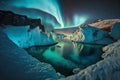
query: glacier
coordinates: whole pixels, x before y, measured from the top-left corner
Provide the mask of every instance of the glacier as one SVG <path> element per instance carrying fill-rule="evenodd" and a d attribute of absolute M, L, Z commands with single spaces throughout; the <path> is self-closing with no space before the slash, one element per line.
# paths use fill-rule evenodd
<path fill-rule="evenodd" d="M 119 80 L 120 78 L 120 61 L 119 63 L 120 57 L 120 40 L 119 40 L 116 42 L 106 46 L 103 48 L 104 54 L 102 56 L 103 60 L 100 61 L 95 64 L 92 65 L 83 70 L 79 71 L 77 71 L 78 73 L 74 75 L 66 77 L 67 78 L 62 78 L 58 80 Z"/>
<path fill-rule="evenodd" d="M 51 43 L 55 42 L 52 36 L 52 35 L 38 31 L 38 28 L 36 28 L 29 33 L 28 34 L 27 30 L 29 26 L 25 26 L 27 27 L 21 27 L 16 29 L 16 27 L 11 28 L 7 28 L 2 31 L 1 29 L 0 32 L 0 72 L 3 75 L 0 75 L 0 79 L 2 80 L 6 79 L 5 80 L 9 79 L 14 80 L 54 80 L 58 79 L 58 76 L 60 79 L 58 80 L 119 80 L 120 76 L 120 61 L 119 63 L 120 57 L 120 42 L 119 38 L 118 41 L 114 43 L 108 45 L 103 48 L 104 53 L 103 54 L 101 57 L 104 59 L 88 67 L 83 70 L 77 69 L 75 71 L 76 74 L 69 76 L 65 78 L 61 78 L 59 73 L 56 73 L 56 72 L 51 65 L 44 63 L 41 62 L 30 56 L 27 52 L 20 48 L 21 47 L 27 47 L 32 46 L 36 44 L 48 44 L 48 40 Z M 87 39 L 87 36 L 90 37 L 93 33 L 92 32 L 97 30 L 99 29 L 92 30 L 88 28 L 93 28 L 91 27 L 83 29 L 83 31 L 87 33 L 87 31 L 90 33 L 82 38 L 83 39 L 89 40 L 89 42 L 92 41 L 106 38 L 106 36 L 111 39 L 111 36 L 110 38 L 107 32 L 101 31 L 102 34 L 98 34 L 101 35 L 99 38 L 98 35 L 95 38 L 93 37 L 89 39 L 91 40 Z M 119 29 L 117 29 L 114 26 L 110 34 L 114 33 L 114 27 L 115 29 L 115 31 L 119 32 Z M 42 39 L 44 39 L 45 37 L 45 40 L 39 40 Z M 39 34 L 40 38 L 40 39 L 38 37 Z M 29 43 L 30 40 L 31 43 Z M 50 37 L 52 38 L 47 38 Z M 36 34 L 37 36 L 35 36 Z M 37 42 L 38 39 L 38 43 Z M 10 30 L 11 29 L 13 30 Z M 86 32 L 85 30 L 86 29 Z M 27 42 L 28 41 L 28 44 Z M 5 43 L 7 44 L 4 44 Z"/>
<path fill-rule="evenodd" d="M 56 42 L 53 37 L 52 33 L 45 33 L 41 32 L 38 28 L 36 28 L 30 32 L 27 32 L 29 26 L 22 26 L 18 27 L 12 26 L 10 28 L 6 26 L 6 27 L 7 28 L 2 31 L 0 28 L 0 76 L 0 80 L 58 80 L 58 79 L 58 77 L 62 79 L 59 79 L 60 80 L 119 80 L 120 78 L 120 61 L 119 63 L 120 57 L 120 32 L 120 28 L 119 23 L 116 23 L 112 28 L 110 33 L 104 31 L 90 26 L 83 28 L 82 28 L 78 31 L 77 31 L 73 34 L 74 36 L 72 39 L 73 41 L 80 42 L 98 44 L 110 44 L 106 46 L 103 49 L 104 52 L 102 56 L 100 56 L 104 59 L 100 61 L 95 64 L 92 65 L 83 70 L 79 71 L 77 68 L 74 72 L 77 74 L 63 78 L 59 77 L 63 75 L 57 73 L 51 65 L 46 63 L 43 63 L 39 61 L 31 56 L 24 50 L 21 48 L 26 48 L 31 46 L 55 44 Z M 14 4 L 6 4 L 10 2 L 5 2 L 7 7 L 1 7 L 0 9 L 8 10 L 12 10 L 13 12 L 23 14 L 28 16 L 29 17 L 40 18 L 42 19 L 42 23 L 47 24 L 52 24 L 52 26 L 63 28 L 64 23 L 63 22 L 62 15 L 60 11 L 58 11 L 60 8 L 56 1 L 54 0 L 47 1 L 43 0 L 37 0 L 38 4 L 33 0 L 29 1 L 25 0 L 17 1 L 19 0 L 14 0 Z M 38 12 L 42 11 L 53 16 L 57 20 L 58 24 L 61 24 L 61 27 L 54 24 L 54 20 L 49 17 L 47 17 L 37 13 L 38 10 Z M 98 26 L 103 26 L 103 22 Z M 118 40 L 117 42 L 113 43 L 115 41 L 112 39 Z M 106 27 L 110 26 L 105 23 Z M 40 6 L 39 3 L 44 3 Z M 27 3 L 25 3 L 21 1 L 25 1 Z M 22 9 L 26 9 L 23 12 Z M 78 16 L 76 20 L 79 19 Z M 32 9 L 34 10 L 32 12 L 31 8 Z M 112 25 L 113 23 L 110 22 Z M 3 1 L 5 0 L 0 0 Z M 31 4 L 32 1 L 32 6 Z"/>
<path fill-rule="evenodd" d="M 88 25 L 88 26 L 83 27 L 78 29 L 79 30 L 75 30 L 77 31 L 73 33 L 73 37 L 72 40 L 78 42 L 88 43 L 95 44 L 109 44 L 113 42 L 114 42 L 114 41 L 110 35 L 109 34 L 109 33 L 98 28 L 93 27 Z"/>
<path fill-rule="evenodd" d="M 53 79 L 51 80 L 56 79 L 57 79 L 57 75 L 58 76 L 52 66 L 46 63 L 43 63 L 34 58 L 27 53 L 26 51 L 19 47 L 14 43 L 10 40 L 9 39 L 4 32 L 0 29 L 0 80 L 42 80 L 49 79 L 47 80 Z"/>
<path fill-rule="evenodd" d="M 47 45 L 55 44 L 56 42 L 53 37 L 52 34 L 53 33 L 45 33 L 41 31 L 40 31 L 38 27 L 29 32 L 27 31 L 29 27 L 30 26 L 18 26 L 20 27 L 12 26 L 6 26 L 6 29 L 5 27 L 4 31 L 7 35 L 11 41 L 12 41 L 20 47 L 23 48 L 27 48 L 32 46 L 36 46 Z"/>
<path fill-rule="evenodd" d="M 120 39 L 120 22 L 118 22 L 114 24 L 111 29 L 110 35 L 116 40 Z"/>

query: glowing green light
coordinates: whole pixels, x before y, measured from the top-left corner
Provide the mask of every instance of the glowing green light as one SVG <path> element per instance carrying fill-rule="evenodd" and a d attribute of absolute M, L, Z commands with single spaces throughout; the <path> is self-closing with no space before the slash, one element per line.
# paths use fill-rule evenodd
<path fill-rule="evenodd" d="M 67 28 L 76 27 L 77 27 L 83 24 L 87 21 L 88 17 L 86 16 L 74 15 L 73 16 L 73 20 L 66 22 L 68 23 L 63 23 L 63 26 L 65 27 L 55 27 L 55 29 Z"/>
<path fill-rule="evenodd" d="M 26 14 L 35 18 L 41 18 L 41 19 L 45 26 L 51 26 L 55 28 L 56 29 L 63 28 L 67 28 L 79 26 L 84 23 L 85 23 L 85 22 L 87 19 L 87 17 L 82 15 L 74 14 L 68 17 L 70 17 L 70 20 L 68 18 L 67 22 L 65 18 L 62 18 L 66 16 L 63 16 L 63 14 L 61 10 L 62 10 L 61 8 L 58 0 L 12 0 L 14 1 L 10 4 L 9 4 L 10 6 L 18 8 L 18 9 L 19 10 L 19 8 L 24 8 L 29 10 L 25 12 L 26 11 L 17 11 L 16 9 L 16 12 L 21 13 L 24 15 L 26 15 Z M 55 18 L 56 19 L 50 19 L 52 18 L 45 15 L 46 14 L 41 14 L 35 11 L 38 10 L 39 10 L 46 13 Z M 33 9 L 34 15 L 31 11 L 30 13 L 31 10 L 29 9 Z M 72 17 L 74 18 L 71 19 L 71 17 Z"/>
<path fill-rule="evenodd" d="M 74 22 L 73 20 L 74 24 L 74 25 L 78 26 L 83 24 L 83 22 L 84 24 L 87 19 L 87 17 L 85 16 L 81 16 L 75 15 L 74 18 Z"/>
<path fill-rule="evenodd" d="M 60 7 L 57 0 L 29 0 L 31 1 L 27 0 L 15 0 L 9 5 L 16 7 L 20 8 L 18 7 L 22 8 L 20 7 L 28 8 L 37 9 L 47 13 L 55 17 L 58 23 L 59 24 L 61 25 L 56 27 L 59 27 L 64 28 L 64 25 L 61 12 Z M 52 24 L 50 20 L 49 24 L 50 22 L 53 26 L 54 24 L 54 28 L 55 26 L 53 21 Z M 42 19 L 46 21 L 46 19 L 49 19 L 44 17 Z"/>
<path fill-rule="evenodd" d="M 81 24 L 85 23 L 86 19 L 87 18 L 82 17 L 81 19 L 80 17 L 80 24 Z"/>

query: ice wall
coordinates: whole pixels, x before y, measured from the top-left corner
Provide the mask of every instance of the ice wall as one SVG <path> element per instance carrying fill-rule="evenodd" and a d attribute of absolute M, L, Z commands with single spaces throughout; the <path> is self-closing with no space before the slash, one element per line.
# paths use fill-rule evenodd
<path fill-rule="evenodd" d="M 30 26 L 21 26 L 17 27 L 13 26 L 15 27 L 11 26 L 5 26 L 8 28 L 4 29 L 4 31 L 10 39 L 11 40 L 20 47 L 24 48 L 32 46 L 33 46 L 48 45 L 56 43 L 53 38 L 51 34 L 49 32 L 48 34 L 46 33 L 40 32 L 39 28 L 38 27 L 34 29 L 29 32 L 27 31 L 29 27 Z"/>
<path fill-rule="evenodd" d="M 52 67 L 51 65 L 44 63 L 41 62 L 29 55 L 28 54 L 26 51 L 17 46 L 10 40 L 8 38 L 4 33 L 4 31 L 3 33 L 1 29 L 0 31 L 0 80 L 39 80 L 52 79 L 52 80 L 57 78 L 57 76 L 56 72 Z"/>
<path fill-rule="evenodd" d="M 120 39 L 120 22 L 115 23 L 112 27 L 111 32 L 112 33 L 110 33 L 113 38 L 117 40 L 118 39 Z"/>
<path fill-rule="evenodd" d="M 74 32 L 73 36 L 74 36 L 72 40 L 74 41 L 88 43 L 101 44 L 108 44 L 113 42 L 113 41 L 110 35 L 106 32 L 100 29 L 90 26 L 86 26 L 86 27 L 81 28 L 75 32 Z"/>

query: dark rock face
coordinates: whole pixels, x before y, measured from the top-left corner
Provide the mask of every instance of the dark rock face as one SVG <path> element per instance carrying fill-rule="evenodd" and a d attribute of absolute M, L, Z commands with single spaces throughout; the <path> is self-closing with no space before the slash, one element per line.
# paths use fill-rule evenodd
<path fill-rule="evenodd" d="M 19 26 L 23 26 L 30 25 L 30 29 L 27 31 L 31 31 L 29 30 L 36 28 L 38 25 L 40 29 L 44 32 L 45 31 L 44 27 L 41 23 L 41 20 L 39 19 L 31 19 L 24 15 L 22 15 L 16 14 L 10 11 L 4 11 L 0 10 L 0 25 L 8 25 Z"/>

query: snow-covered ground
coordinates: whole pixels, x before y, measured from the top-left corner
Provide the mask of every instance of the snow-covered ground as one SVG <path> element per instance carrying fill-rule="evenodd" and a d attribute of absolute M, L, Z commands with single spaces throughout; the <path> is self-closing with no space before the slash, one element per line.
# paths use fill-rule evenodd
<path fill-rule="evenodd" d="M 5 80 L 3 79 L 10 80 L 39 80 L 50 79 L 52 80 L 57 79 L 57 75 L 55 71 L 50 65 L 43 63 L 40 62 L 29 55 L 22 49 L 20 48 L 8 39 L 6 35 L 1 31 L 0 32 L 0 66 L 0 71 L 2 74 L 0 76 L 1 80 Z M 120 39 L 118 42 L 111 44 L 103 48 L 103 52 L 104 50 L 105 52 L 102 56 L 103 60 L 102 60 L 95 64 L 90 66 L 87 68 L 79 72 L 78 73 L 78 74 L 73 75 L 66 78 L 62 78 L 59 80 L 119 80 L 120 76 L 120 61 L 119 63 L 120 57 Z M 4 44 L 5 43 L 7 44 Z"/>
<path fill-rule="evenodd" d="M 44 63 L 41 62 L 30 56 L 27 52 L 20 48 L 21 47 L 27 47 L 35 45 L 45 45 L 45 42 L 47 45 L 50 41 L 50 44 L 54 42 L 52 35 L 43 33 L 38 31 L 38 28 L 35 29 L 29 33 L 27 31 L 28 27 L 21 27 L 16 29 L 15 27 L 11 28 L 6 28 L 4 31 L 0 30 L 0 75 L 0 80 L 46 80 L 44 79 L 51 80 L 56 80 L 61 75 L 56 74 L 56 72 L 52 67 L 51 65 Z M 120 78 L 120 40 L 119 40 L 116 42 L 108 45 L 103 48 L 104 53 L 101 57 L 104 59 L 92 65 L 83 70 L 79 71 L 81 69 L 76 69 L 76 74 L 65 78 L 61 78 L 60 80 L 119 80 Z M 96 28 L 90 27 L 84 27 L 86 28 L 82 29 L 81 30 L 83 34 L 79 33 L 81 34 L 77 35 L 77 39 L 78 41 L 82 39 L 84 41 L 92 42 L 96 43 L 96 41 L 103 43 L 107 43 L 107 41 L 111 40 L 109 43 L 113 42 L 107 32 L 100 30 Z M 120 27 L 117 23 L 117 27 L 113 27 L 111 32 L 110 35 L 112 35 L 113 38 L 115 38 L 116 34 L 114 34 L 117 30 L 117 33 L 120 33 L 119 30 L 120 32 L 119 27 Z M 116 39 L 119 39 L 120 35 L 119 36 L 118 34 Z M 7 36 L 3 33 L 5 32 L 7 35 Z M 8 39 L 10 38 L 11 40 Z M 104 40 L 107 39 L 109 40 Z"/>
<path fill-rule="evenodd" d="M 76 74 L 68 77 L 66 78 L 62 78 L 59 80 L 119 80 L 120 78 L 120 35 L 117 35 L 120 34 L 120 23 L 116 23 L 112 28 L 112 29 L 110 34 L 114 35 L 112 36 L 114 39 L 118 39 L 118 41 L 114 43 L 108 45 L 104 47 L 103 48 L 104 53 L 103 54 L 101 57 L 104 59 L 100 61 L 95 64 L 92 65 L 81 71 L 79 70 L 81 69 L 76 69 Z M 114 34 L 115 32 L 116 34 Z"/>
<path fill-rule="evenodd" d="M 103 52 L 104 50 L 105 52 L 102 56 L 103 60 L 100 61 L 93 65 L 92 65 L 81 71 L 77 74 L 70 76 L 66 78 L 62 78 L 59 80 L 119 80 L 120 78 L 120 39 L 118 42 L 111 44 L 103 48 Z"/>
<path fill-rule="evenodd" d="M 88 43 L 101 44 L 108 44 L 113 42 L 113 41 L 108 33 L 108 32 L 101 30 L 101 29 L 90 26 L 88 26 L 86 27 L 80 28 L 80 29 L 75 32 L 74 32 L 72 40 L 74 41 Z"/>
<path fill-rule="evenodd" d="M 31 56 L 25 51 L 19 47 L 10 40 L 8 38 L 1 29 L 0 31 L 0 80 L 39 80 L 52 79 L 52 80 L 57 78 L 57 76 L 56 72 L 52 67 L 51 65 L 44 63 L 41 62 L 37 60 Z"/>
<path fill-rule="evenodd" d="M 117 23 L 115 22 L 120 22 L 120 19 L 109 19 L 105 20 L 100 20 L 90 24 L 88 25 L 93 26 L 107 31 L 110 31 L 112 26 L 113 26 L 113 24 Z"/>
<path fill-rule="evenodd" d="M 21 26 L 17 27 L 13 26 L 15 27 L 11 26 L 6 26 L 7 28 L 6 27 L 4 31 L 10 39 L 11 40 L 20 47 L 25 48 L 27 47 L 39 45 L 39 46 L 42 45 L 48 45 L 56 43 L 53 38 L 52 34 L 50 33 L 46 33 L 40 32 L 39 28 L 36 28 L 32 30 L 29 32 L 27 31 L 29 27 L 30 26 Z"/>

